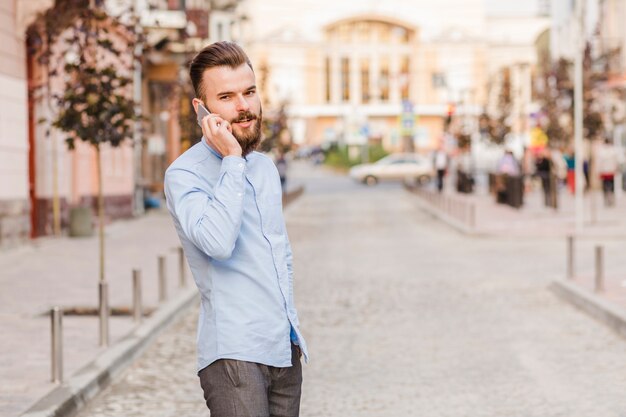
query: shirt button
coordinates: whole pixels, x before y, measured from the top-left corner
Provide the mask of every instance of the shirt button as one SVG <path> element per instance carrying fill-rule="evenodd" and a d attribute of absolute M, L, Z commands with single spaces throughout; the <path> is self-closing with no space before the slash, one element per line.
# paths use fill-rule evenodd
<path fill-rule="evenodd" d="M 243 167 L 243 163 L 239 163 L 238 166 L 238 167 L 242 168 L 240 167 Z"/>
<path fill-rule="evenodd" d="M 242 193 L 240 193 L 236 194 L 240 197 L 242 197 Z"/>

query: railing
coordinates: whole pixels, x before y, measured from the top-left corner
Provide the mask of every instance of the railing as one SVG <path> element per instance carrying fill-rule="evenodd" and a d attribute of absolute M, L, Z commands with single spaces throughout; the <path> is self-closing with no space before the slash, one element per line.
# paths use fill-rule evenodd
<path fill-rule="evenodd" d="M 62 326 L 63 308 L 56 306 L 50 310 L 51 328 L 51 381 L 54 383 L 63 383 L 63 331 Z M 142 321 L 144 315 L 144 311 L 142 305 L 142 277 L 141 270 L 137 269 L 132 269 L 132 306 L 130 310 L 130 315 L 135 322 L 139 325 Z M 100 283 L 99 288 L 99 294 L 100 300 L 104 308 L 100 309 L 99 316 L 101 330 L 100 339 L 101 344 L 105 341 L 108 346 L 108 334 L 109 320 L 111 313 L 109 304 L 108 287 L 105 283 Z M 162 255 L 157 257 L 158 269 L 158 282 L 159 302 L 166 301 L 167 276 L 165 272 L 166 264 L 166 257 Z M 178 253 L 179 261 L 179 284 L 181 288 L 186 286 L 185 267 L 186 262 L 183 249 L 179 247 L 174 250 Z"/>
<path fill-rule="evenodd" d="M 438 193 L 418 186 L 407 186 L 408 189 L 419 196 L 429 204 L 433 209 L 438 211 L 438 214 L 442 214 L 461 223 L 462 225 L 471 229 L 475 229 L 477 224 L 477 219 L 476 206 L 474 202 L 464 198 L 460 198 L 456 196 Z"/>

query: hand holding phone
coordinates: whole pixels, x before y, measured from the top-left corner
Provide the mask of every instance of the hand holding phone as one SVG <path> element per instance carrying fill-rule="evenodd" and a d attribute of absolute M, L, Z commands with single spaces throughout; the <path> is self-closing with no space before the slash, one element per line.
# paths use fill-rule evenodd
<path fill-rule="evenodd" d="M 210 116 L 211 114 L 208 110 L 203 104 L 199 103 L 198 105 L 197 118 L 197 122 L 200 127 L 202 127 L 202 121 L 206 116 Z"/>
<path fill-rule="evenodd" d="M 242 151 L 241 146 L 232 134 L 232 127 L 226 120 L 222 119 L 219 115 L 210 113 L 208 109 L 202 104 L 198 102 L 197 121 L 201 127 L 208 144 L 216 151 L 223 156 L 233 155 L 236 156 L 242 156 Z"/>

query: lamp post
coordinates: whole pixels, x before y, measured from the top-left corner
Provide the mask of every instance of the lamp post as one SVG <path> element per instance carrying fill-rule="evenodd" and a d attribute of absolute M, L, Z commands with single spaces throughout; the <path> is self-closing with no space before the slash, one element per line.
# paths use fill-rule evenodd
<path fill-rule="evenodd" d="M 575 14 L 576 29 L 575 50 L 574 101 L 574 128 L 575 150 L 575 202 L 576 232 L 581 233 L 583 229 L 584 208 L 583 199 L 583 184 L 584 180 L 583 173 L 583 102 L 583 63 L 584 29 L 583 17 L 584 13 L 584 0 L 577 0 Z"/>

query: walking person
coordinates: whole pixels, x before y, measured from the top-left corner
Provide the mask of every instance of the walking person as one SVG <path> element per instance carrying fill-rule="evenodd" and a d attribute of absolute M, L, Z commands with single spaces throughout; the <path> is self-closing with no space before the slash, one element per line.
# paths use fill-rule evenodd
<path fill-rule="evenodd" d="M 576 194 L 575 193 L 575 178 L 576 180 L 575 167 L 576 162 L 575 158 L 575 154 L 571 146 L 564 155 L 564 158 L 567 166 L 566 183 L 569 190 L 572 195 Z"/>
<path fill-rule="evenodd" d="M 433 165 L 435 169 L 437 177 L 437 189 L 440 194 L 443 191 L 444 183 L 444 177 L 445 177 L 449 162 L 448 156 L 444 149 L 443 144 L 438 147 L 433 156 Z"/>
<path fill-rule="evenodd" d="M 241 47 L 231 42 L 217 42 L 206 47 L 192 59 L 189 71 L 196 97 L 191 101 L 197 113 L 203 106 L 211 113 L 201 119 L 203 138 L 171 164 L 164 177 L 167 204 L 201 297 L 197 342 L 197 369 L 205 400 L 212 417 L 295 417 L 299 415 L 302 376 L 301 357 L 308 358 L 306 343 L 301 333 L 293 296 L 292 254 L 282 213 L 280 177 L 271 158 L 254 151 L 261 139 L 262 110 L 252 65 Z"/>
<path fill-rule="evenodd" d="M 549 148 L 544 148 L 535 162 L 536 168 L 536 173 L 541 180 L 542 188 L 544 196 L 544 205 L 547 207 L 556 207 L 555 200 L 556 200 L 555 195 L 556 191 L 553 187 L 554 182 L 551 177 L 553 174 L 553 165 Z"/>
<path fill-rule="evenodd" d="M 279 153 L 275 163 L 278 171 L 281 184 L 281 188 L 284 193 L 286 191 L 287 171 L 287 161 L 285 155 L 283 151 L 279 151 Z"/>
<path fill-rule="evenodd" d="M 615 201 L 615 175 L 618 170 L 619 164 L 617 152 L 609 139 L 605 139 L 604 143 L 598 146 L 596 161 L 597 161 L 597 171 L 602 182 L 602 187 L 605 207 L 610 207 L 614 205 Z"/>

